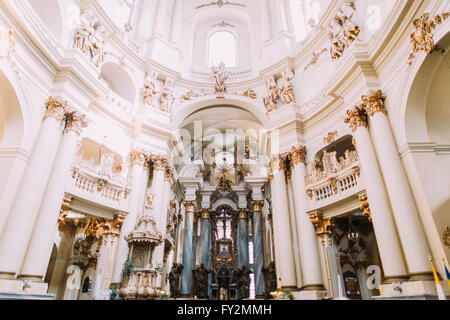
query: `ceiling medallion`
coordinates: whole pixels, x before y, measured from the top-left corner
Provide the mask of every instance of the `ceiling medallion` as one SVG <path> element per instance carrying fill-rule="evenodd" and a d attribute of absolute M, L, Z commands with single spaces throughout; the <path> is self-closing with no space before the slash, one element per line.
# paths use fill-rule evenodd
<path fill-rule="evenodd" d="M 213 6 L 217 6 L 220 8 L 221 8 L 228 5 L 231 6 L 236 6 L 247 7 L 246 5 L 238 3 L 228 1 L 218 0 L 219 1 L 214 1 L 208 4 L 204 4 L 196 7 L 196 9 L 200 9 L 206 7 Z"/>

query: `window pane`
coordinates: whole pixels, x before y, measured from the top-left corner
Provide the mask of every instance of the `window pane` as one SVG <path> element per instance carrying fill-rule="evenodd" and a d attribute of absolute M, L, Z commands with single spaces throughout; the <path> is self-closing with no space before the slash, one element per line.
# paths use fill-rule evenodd
<path fill-rule="evenodd" d="M 218 31 L 211 35 L 209 41 L 209 67 L 218 66 L 222 62 L 228 67 L 236 67 L 236 40 L 235 36 L 231 33 L 226 31 Z"/>

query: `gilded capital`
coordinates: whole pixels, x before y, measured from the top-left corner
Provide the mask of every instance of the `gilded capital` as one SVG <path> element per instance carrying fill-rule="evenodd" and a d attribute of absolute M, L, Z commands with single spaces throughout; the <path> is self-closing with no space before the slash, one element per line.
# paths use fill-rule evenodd
<path fill-rule="evenodd" d="M 359 127 L 363 127 L 368 128 L 367 114 L 364 105 L 360 105 L 348 110 L 347 111 L 347 116 L 344 121 L 346 123 L 350 125 L 351 129 L 352 129 L 354 133 Z"/>
<path fill-rule="evenodd" d="M 174 170 L 171 166 L 167 166 L 166 170 L 165 171 L 165 179 L 169 181 L 171 180 L 174 175 Z"/>
<path fill-rule="evenodd" d="M 297 147 L 292 147 L 291 149 L 291 153 L 289 154 L 289 158 L 291 162 L 292 165 L 295 166 L 300 163 L 305 163 L 305 162 L 307 151 L 305 146 L 301 146 Z"/>
<path fill-rule="evenodd" d="M 251 205 L 253 209 L 253 212 L 262 212 L 262 210 L 264 206 L 265 201 L 263 200 L 253 200 L 255 201 L 251 201 Z"/>
<path fill-rule="evenodd" d="M 197 202 L 195 201 L 185 201 L 184 204 L 186 213 L 187 212 L 194 212 L 196 207 L 197 207 Z"/>
<path fill-rule="evenodd" d="M 153 170 L 156 171 L 166 171 L 167 166 L 168 164 L 168 160 L 166 157 L 159 155 L 154 155 L 156 156 L 152 156 L 151 160 L 153 164 Z"/>
<path fill-rule="evenodd" d="M 286 171 L 287 169 L 286 162 L 286 158 L 279 155 L 275 156 L 271 156 L 270 167 L 271 165 L 272 171 L 272 172 L 279 171 Z"/>
<path fill-rule="evenodd" d="M 368 196 L 365 194 L 361 195 L 360 194 L 359 198 L 361 205 L 360 204 L 360 209 L 363 210 L 364 215 L 367 216 L 367 217 L 370 222 L 372 221 L 372 217 L 370 208 L 368 200 Z"/>
<path fill-rule="evenodd" d="M 322 240 L 322 242 L 324 242 L 325 236 L 330 236 L 332 232 L 332 230 L 335 226 L 334 221 L 333 223 L 332 218 L 324 219 L 321 213 L 314 213 L 310 215 L 310 217 L 311 221 L 315 228 L 317 234 Z"/>
<path fill-rule="evenodd" d="M 144 167 L 147 161 L 148 161 L 149 155 L 144 151 L 133 150 L 130 152 L 131 164 L 132 166 L 137 165 L 143 167 Z"/>
<path fill-rule="evenodd" d="M 64 100 L 60 97 L 49 97 L 46 103 L 46 112 L 44 117 L 44 121 L 45 120 L 49 118 L 53 118 L 57 120 L 58 121 L 63 121 L 65 117 L 65 113 L 67 108 L 67 101 Z"/>
<path fill-rule="evenodd" d="M 66 121 L 64 133 L 73 132 L 74 132 L 79 136 L 84 128 L 88 127 L 88 121 L 86 120 L 86 116 L 79 113 L 75 111 L 67 113 L 66 112 L 65 119 Z"/>
<path fill-rule="evenodd" d="M 238 209 L 239 219 L 248 219 L 248 209 L 244 208 L 245 209 L 240 208 L 242 209 Z"/>
<path fill-rule="evenodd" d="M 366 111 L 369 116 L 373 116 L 376 112 L 381 112 L 385 114 L 386 115 L 387 113 L 385 107 L 385 101 L 386 97 L 382 92 L 381 90 L 375 91 L 371 90 L 368 95 L 366 95 L 362 96 L 363 105 L 364 105 Z"/>
<path fill-rule="evenodd" d="M 202 208 L 201 210 L 200 208 L 201 218 L 201 219 L 210 220 L 211 218 L 211 209 L 207 208 Z"/>

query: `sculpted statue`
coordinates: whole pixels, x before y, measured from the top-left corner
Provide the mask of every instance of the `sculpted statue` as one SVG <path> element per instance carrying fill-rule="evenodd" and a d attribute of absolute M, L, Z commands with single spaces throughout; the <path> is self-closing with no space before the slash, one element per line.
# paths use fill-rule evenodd
<path fill-rule="evenodd" d="M 171 271 L 169 274 L 169 278 L 170 288 L 171 298 L 175 299 L 179 297 L 180 293 L 180 280 L 183 267 L 181 264 L 174 263 L 172 267 Z"/>
<path fill-rule="evenodd" d="M 239 272 L 239 278 L 238 283 L 240 295 L 240 299 L 245 299 L 249 298 L 250 294 L 250 276 L 251 272 L 252 271 L 248 270 L 246 266 L 242 266 Z"/>
<path fill-rule="evenodd" d="M 91 13 L 86 12 L 80 16 L 80 23 L 77 27 L 75 38 L 75 47 L 80 49 L 84 54 L 89 50 L 91 46 L 92 36 L 95 32 L 94 27 L 94 19 Z"/>
<path fill-rule="evenodd" d="M 141 92 L 142 97 L 144 104 L 146 104 L 152 106 L 153 100 L 154 95 L 157 93 L 155 86 L 155 84 L 153 80 L 148 81 L 147 79 L 144 84 L 144 86 Z"/>
<path fill-rule="evenodd" d="M 352 42 L 356 39 L 360 32 L 360 28 L 351 20 L 356 10 L 355 4 L 352 2 L 346 2 L 340 9 L 336 18 L 339 25 L 343 30 L 344 37 L 347 41 Z"/>
<path fill-rule="evenodd" d="M 283 83 L 281 89 L 281 99 L 283 103 L 287 104 L 294 103 L 296 102 L 295 95 L 293 91 L 293 89 L 291 81 L 293 78 L 291 73 L 287 70 L 282 72 L 283 78 Z"/>
<path fill-rule="evenodd" d="M 171 112 L 172 106 L 174 102 L 175 98 L 173 94 L 173 90 L 171 87 L 172 82 L 168 80 L 164 86 L 164 88 L 162 94 L 160 98 L 161 108 L 162 111 L 169 113 Z"/>
<path fill-rule="evenodd" d="M 225 81 L 229 78 L 230 74 L 226 70 L 225 65 L 222 61 L 218 67 L 213 67 L 213 69 L 211 73 L 211 77 L 214 78 L 215 82 L 215 90 L 218 98 L 223 98 L 225 93 L 226 93 L 226 86 L 224 85 Z"/>
<path fill-rule="evenodd" d="M 276 273 L 275 262 L 271 262 L 267 268 L 263 268 L 265 286 L 265 290 L 266 298 L 269 299 L 271 298 L 270 292 L 276 292 L 277 288 L 277 282 Z"/>
<path fill-rule="evenodd" d="M 266 84 L 268 92 L 268 96 L 262 99 L 266 108 L 267 112 L 271 112 L 275 110 L 277 110 L 278 106 L 277 104 L 280 97 L 280 94 L 274 78 L 273 77 L 269 79 L 268 80 Z"/>
<path fill-rule="evenodd" d="M 194 295 L 199 298 L 206 298 L 208 295 L 208 274 L 212 272 L 211 271 L 206 269 L 203 263 L 199 268 L 193 270 L 194 290 Z"/>
<path fill-rule="evenodd" d="M 344 42 L 339 39 L 331 32 L 329 34 L 330 43 L 331 41 L 330 53 L 333 60 L 339 59 L 342 56 L 345 49 L 345 45 Z"/>

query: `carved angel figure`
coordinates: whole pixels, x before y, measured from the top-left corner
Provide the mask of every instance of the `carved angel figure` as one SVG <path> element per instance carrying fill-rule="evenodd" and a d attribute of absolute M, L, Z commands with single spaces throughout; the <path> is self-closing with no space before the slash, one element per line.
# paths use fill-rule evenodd
<path fill-rule="evenodd" d="M 416 53 L 421 50 L 427 53 L 431 53 L 435 48 L 435 43 L 433 37 L 432 31 L 436 26 L 434 21 L 429 21 L 429 14 L 425 13 L 418 19 L 414 20 L 413 24 L 415 29 L 411 35 L 411 41 L 413 48 L 413 52 Z"/>
<path fill-rule="evenodd" d="M 345 45 L 344 42 L 337 38 L 334 34 L 330 32 L 329 34 L 329 38 L 331 42 L 330 53 L 333 60 L 339 59 L 342 56 L 345 49 Z"/>
<path fill-rule="evenodd" d="M 273 77 L 268 80 L 266 85 L 268 90 L 268 96 L 263 98 L 263 101 L 266 108 L 267 112 L 271 112 L 278 109 L 278 100 L 280 97 L 280 93 L 275 81 Z"/>
<path fill-rule="evenodd" d="M 171 82 L 169 80 L 164 86 L 164 88 L 161 97 L 160 96 L 161 110 L 164 112 L 170 113 L 172 108 L 173 103 L 175 98 L 173 94 L 173 90 L 171 86 Z"/>
<path fill-rule="evenodd" d="M 150 105 L 151 106 L 153 102 L 153 98 L 154 96 L 157 92 L 156 90 L 154 81 L 153 80 L 147 81 L 149 80 L 145 81 L 144 86 L 141 91 L 141 93 L 144 104 Z"/>
<path fill-rule="evenodd" d="M 211 73 L 211 77 L 214 78 L 216 84 L 215 89 L 216 93 L 219 98 L 223 98 L 224 95 L 226 91 L 226 88 L 224 84 L 227 79 L 229 78 L 230 74 L 226 70 L 224 62 L 220 63 L 218 67 L 213 67 L 213 69 Z"/>
<path fill-rule="evenodd" d="M 75 47 L 80 49 L 82 53 L 86 53 L 90 49 L 92 40 L 92 36 L 95 32 L 94 27 L 94 19 L 91 13 L 86 12 L 80 16 L 80 23 L 77 27 L 75 38 Z"/>
<path fill-rule="evenodd" d="M 285 71 L 283 72 L 282 73 L 283 77 L 283 81 L 281 89 L 281 99 L 283 103 L 287 104 L 294 103 L 296 102 L 295 95 L 293 91 L 293 87 L 291 82 L 292 78 L 292 76 L 289 71 Z"/>

